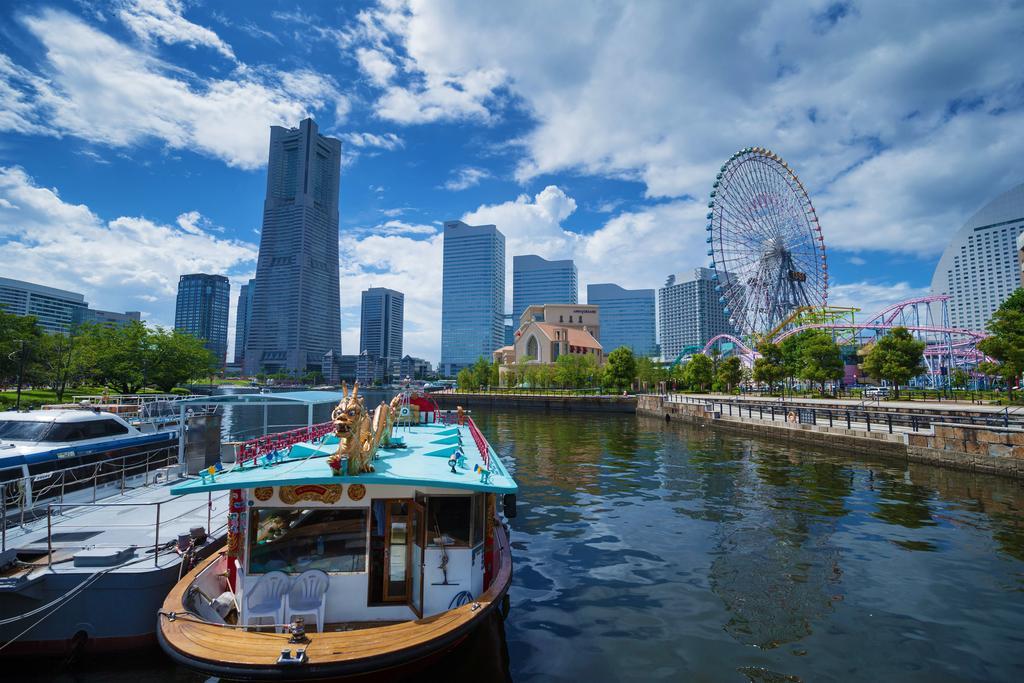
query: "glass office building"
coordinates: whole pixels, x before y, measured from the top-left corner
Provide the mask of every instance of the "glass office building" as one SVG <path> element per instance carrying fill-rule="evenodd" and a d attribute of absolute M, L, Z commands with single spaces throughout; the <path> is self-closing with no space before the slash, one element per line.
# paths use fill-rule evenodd
<path fill-rule="evenodd" d="M 505 283 L 505 236 L 493 225 L 471 226 L 459 221 L 449 221 L 444 224 L 441 358 L 439 371 L 443 375 L 452 376 L 481 357 L 490 360 L 493 351 L 504 345 L 505 336 L 504 315 Z"/>
<path fill-rule="evenodd" d="M 175 328 L 204 340 L 206 348 L 211 351 L 223 366 L 226 360 L 230 289 L 230 284 L 227 277 L 219 275 L 199 274 L 188 274 L 180 276 L 177 295 L 175 314 Z"/>
<path fill-rule="evenodd" d="M 304 119 L 297 128 L 271 127 L 266 194 L 249 329 L 244 357 L 245 374 L 285 372 L 297 374 L 322 370 L 325 354 L 332 350 L 335 357 L 341 356 L 341 319 L 339 273 L 339 195 L 341 144 L 339 140 L 320 135 L 313 119 Z"/>
<path fill-rule="evenodd" d="M 943 254 L 935 270 L 931 285 L 931 294 L 948 294 L 949 325 L 956 328 L 984 331 L 991 316 L 999 307 L 1022 283 L 1015 240 L 1024 232 L 1024 184 L 1020 184 L 995 198 L 975 213 L 953 237 Z"/>
<path fill-rule="evenodd" d="M 606 356 L 619 347 L 629 347 L 636 356 L 657 356 L 655 289 L 628 290 L 612 283 L 588 284 L 587 291 L 587 304 L 598 306 L 600 311 L 600 342 Z"/>
<path fill-rule="evenodd" d="M 234 344 L 234 362 L 241 364 L 244 360 L 244 353 L 247 341 L 251 318 L 252 302 L 255 286 L 255 279 L 250 279 L 247 284 L 241 286 L 237 302 L 236 313 L 236 330 Z"/>
<path fill-rule="evenodd" d="M 512 314 L 514 325 L 518 328 L 519 318 L 528 306 L 550 304 L 578 304 L 578 275 L 576 266 L 572 260 L 562 260 L 550 261 L 535 255 L 515 255 L 513 259 L 513 307 Z"/>
<path fill-rule="evenodd" d="M 360 353 L 366 352 L 380 359 L 384 366 L 384 372 L 389 375 L 397 374 L 403 353 L 404 305 L 404 294 L 388 288 L 372 287 L 361 293 Z"/>

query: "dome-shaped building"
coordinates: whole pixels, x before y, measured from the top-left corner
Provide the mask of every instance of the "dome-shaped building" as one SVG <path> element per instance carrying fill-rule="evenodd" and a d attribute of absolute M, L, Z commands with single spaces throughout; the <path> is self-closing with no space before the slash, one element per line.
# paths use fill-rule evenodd
<path fill-rule="evenodd" d="M 931 284 L 932 294 L 950 294 L 949 309 L 950 325 L 961 329 L 984 330 L 992 314 L 1022 283 L 1016 247 L 1017 236 L 1024 234 L 1024 184 L 1020 184 L 998 196 L 975 213 L 953 237 L 937 265 Z"/>

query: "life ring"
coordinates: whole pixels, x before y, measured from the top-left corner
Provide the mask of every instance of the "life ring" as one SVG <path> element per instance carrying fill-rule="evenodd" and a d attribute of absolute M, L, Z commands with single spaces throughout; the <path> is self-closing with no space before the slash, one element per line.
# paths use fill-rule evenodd
<path fill-rule="evenodd" d="M 400 410 L 400 416 L 405 417 L 407 417 L 411 415 L 411 411 L 408 405 L 403 405 Z"/>
<path fill-rule="evenodd" d="M 790 423 L 796 423 L 798 420 L 798 416 L 794 411 L 790 411 L 787 415 L 786 420 Z"/>

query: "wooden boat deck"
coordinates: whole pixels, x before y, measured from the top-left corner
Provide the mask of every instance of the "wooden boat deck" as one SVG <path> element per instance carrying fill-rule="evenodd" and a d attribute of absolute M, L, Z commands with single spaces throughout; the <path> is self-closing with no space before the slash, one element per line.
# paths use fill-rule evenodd
<path fill-rule="evenodd" d="M 229 677 L 282 678 L 285 671 L 300 679 L 365 673 L 405 665 L 450 647 L 462 640 L 481 619 L 499 606 L 511 582 L 511 551 L 504 527 L 496 521 L 494 531 L 498 562 L 491 586 L 474 601 L 454 609 L 422 619 L 337 632 L 307 632 L 310 642 L 304 645 L 290 644 L 288 634 L 248 631 L 201 621 L 198 616 L 184 611 L 184 595 L 196 576 L 219 557 L 215 555 L 195 568 L 169 594 L 160 612 L 158 634 L 170 653 L 183 664 Z M 283 649 L 303 648 L 307 651 L 307 664 L 279 666 L 276 661 Z"/>

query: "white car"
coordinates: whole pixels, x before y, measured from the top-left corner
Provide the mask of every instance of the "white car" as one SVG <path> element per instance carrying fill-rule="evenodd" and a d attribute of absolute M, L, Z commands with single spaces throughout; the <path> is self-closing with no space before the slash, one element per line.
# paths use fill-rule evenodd
<path fill-rule="evenodd" d="M 873 398 L 887 398 L 889 395 L 889 387 L 868 387 L 863 392 L 863 396 Z"/>

